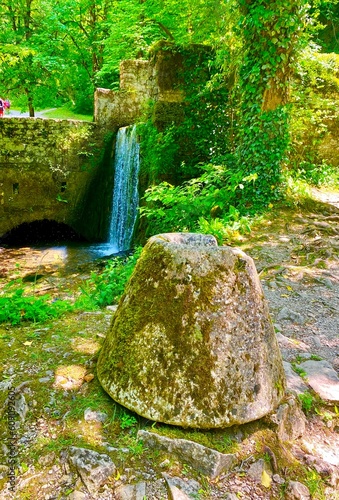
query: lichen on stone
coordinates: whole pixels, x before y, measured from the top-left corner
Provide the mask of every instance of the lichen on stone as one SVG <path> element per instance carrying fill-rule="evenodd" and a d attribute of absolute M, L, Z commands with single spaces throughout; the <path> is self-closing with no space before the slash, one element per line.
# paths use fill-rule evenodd
<path fill-rule="evenodd" d="M 169 234 L 151 238 L 146 245 L 120 303 L 110 330 L 102 349 L 98 364 L 98 376 L 105 390 L 118 402 L 148 418 L 178 425 L 207 428 L 227 426 L 260 418 L 277 405 L 282 397 L 277 387 L 284 387 L 284 377 L 280 354 L 253 261 L 241 251 L 230 248 L 190 243 L 184 244 L 191 237 L 188 233 L 180 243 Z"/>

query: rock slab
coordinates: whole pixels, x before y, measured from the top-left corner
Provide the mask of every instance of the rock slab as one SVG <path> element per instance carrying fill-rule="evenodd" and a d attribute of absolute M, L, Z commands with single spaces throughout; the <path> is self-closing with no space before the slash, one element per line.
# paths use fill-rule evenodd
<path fill-rule="evenodd" d="M 221 472 L 231 469 L 236 462 L 236 458 L 234 454 L 224 454 L 195 442 L 183 439 L 172 439 L 149 431 L 141 430 L 138 433 L 138 438 L 142 440 L 145 445 L 152 449 L 163 450 L 175 455 L 184 462 L 205 475 L 214 478 L 221 474 Z"/>
<path fill-rule="evenodd" d="M 199 483 L 193 479 L 189 480 L 185 480 L 179 477 L 173 477 L 168 474 L 164 473 L 162 475 L 165 479 L 169 495 L 169 500 L 188 500 L 195 499 L 199 497 L 199 490 L 201 487 Z"/>
<path fill-rule="evenodd" d="M 111 475 L 116 471 L 115 465 L 108 455 L 99 453 L 89 449 L 73 447 L 69 447 L 68 460 L 71 466 L 76 470 L 85 486 L 91 494 L 95 494 L 108 478 Z"/>
<path fill-rule="evenodd" d="M 98 377 L 103 387 L 114 400 L 148 419 L 186 427 L 201 428 L 226 427 L 259 419 L 272 411 L 282 399 L 285 389 L 285 377 L 280 352 L 261 286 L 253 260 L 238 248 L 218 247 L 214 236 L 191 233 L 169 233 L 151 237 L 144 248 L 116 312 L 100 353 L 97 368 Z"/>
<path fill-rule="evenodd" d="M 339 378 L 336 372 L 333 368 L 331 364 L 324 360 L 318 361 L 312 360 L 308 360 L 298 365 L 306 374 L 306 381 L 315 392 L 325 401 L 339 402 Z"/>

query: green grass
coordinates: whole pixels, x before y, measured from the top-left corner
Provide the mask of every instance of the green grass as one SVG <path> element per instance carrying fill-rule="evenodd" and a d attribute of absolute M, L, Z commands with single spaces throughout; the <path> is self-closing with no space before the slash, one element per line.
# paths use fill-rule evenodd
<path fill-rule="evenodd" d="M 43 115 L 47 118 L 66 119 L 82 120 L 87 121 L 93 121 L 93 115 L 89 115 L 79 114 L 75 113 L 68 108 L 66 107 L 62 107 L 55 109 L 44 112 L 42 111 Z"/>
<path fill-rule="evenodd" d="M 93 115 L 81 114 L 76 113 L 71 110 L 65 106 L 64 107 L 42 110 L 35 110 L 35 116 L 39 116 L 44 115 L 42 116 L 46 118 L 65 119 L 76 120 L 89 121 L 93 122 Z M 28 110 L 23 110 L 20 108 L 15 106 L 11 106 L 11 111 L 15 111 L 23 113 L 28 113 Z"/>

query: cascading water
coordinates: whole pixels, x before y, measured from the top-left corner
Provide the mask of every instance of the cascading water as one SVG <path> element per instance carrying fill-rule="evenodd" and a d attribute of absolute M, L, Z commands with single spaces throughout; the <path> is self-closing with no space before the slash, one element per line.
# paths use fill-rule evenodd
<path fill-rule="evenodd" d="M 114 168 L 115 173 L 114 180 L 113 201 L 109 232 L 109 243 L 120 251 L 128 250 L 130 247 L 137 215 L 139 201 L 138 190 L 139 158 L 139 145 L 137 141 L 136 125 L 128 127 L 123 127 L 118 130 L 115 149 Z"/>

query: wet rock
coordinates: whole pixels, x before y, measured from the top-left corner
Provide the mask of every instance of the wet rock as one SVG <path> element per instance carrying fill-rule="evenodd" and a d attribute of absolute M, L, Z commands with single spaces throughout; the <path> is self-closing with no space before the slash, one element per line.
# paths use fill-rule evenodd
<path fill-rule="evenodd" d="M 296 395 L 301 394 L 306 392 L 310 389 L 309 388 L 305 383 L 301 377 L 294 371 L 291 364 L 283 360 L 283 364 L 285 372 L 287 384 L 287 391 L 296 394 Z"/>
<path fill-rule="evenodd" d="M 278 436 L 281 441 L 289 441 L 294 440 L 303 435 L 306 425 L 306 418 L 302 410 L 299 402 L 295 396 L 290 395 L 283 404 L 279 406 L 274 414 L 270 415 L 269 419 L 275 426 L 275 430 Z"/>
<path fill-rule="evenodd" d="M 95 494 L 98 490 L 111 475 L 115 472 L 116 468 L 114 464 L 108 455 L 99 453 L 85 448 L 70 447 L 68 454 L 68 462 L 76 471 L 80 477 L 83 483 L 91 494 Z"/>
<path fill-rule="evenodd" d="M 289 481 L 288 485 L 285 492 L 285 500 L 307 500 L 311 499 L 311 496 L 308 488 L 303 484 L 299 482 L 295 481 Z"/>
<path fill-rule="evenodd" d="M 103 387 L 116 401 L 146 418 L 171 424 L 199 428 L 211 428 L 224 427 L 256 420 L 274 410 L 284 395 L 285 379 L 280 352 L 267 306 L 253 260 L 239 249 L 218 246 L 214 237 L 192 233 L 171 233 L 152 237 L 145 246 L 113 319 L 112 325 L 101 350 L 97 367 L 98 377 Z"/>
<path fill-rule="evenodd" d="M 201 486 L 197 481 L 193 480 L 185 480 L 181 478 L 177 477 L 173 477 L 163 472 L 163 476 L 166 482 L 168 488 L 169 496 L 170 500 L 185 500 L 196 499 L 198 495 L 199 490 Z"/>
<path fill-rule="evenodd" d="M 224 454 L 210 448 L 201 445 L 195 442 L 183 439 L 171 439 L 167 437 L 159 435 L 155 433 L 143 430 L 138 431 L 138 438 L 142 440 L 146 446 L 159 450 L 164 450 L 175 455 L 183 462 L 206 475 L 213 478 L 218 476 L 224 471 L 231 469 L 235 463 L 236 459 L 235 454 Z"/>
<path fill-rule="evenodd" d="M 320 397 L 322 399 L 326 401 L 339 402 L 339 379 L 338 375 L 330 363 L 324 360 L 319 361 L 309 360 L 299 364 L 300 368 L 306 372 L 306 378 L 307 382 L 311 387 Z"/>

